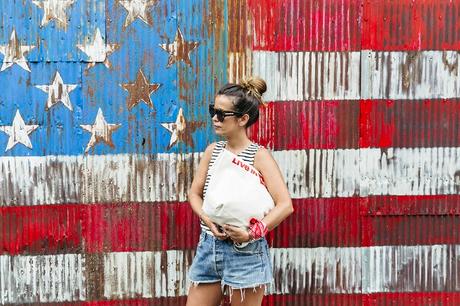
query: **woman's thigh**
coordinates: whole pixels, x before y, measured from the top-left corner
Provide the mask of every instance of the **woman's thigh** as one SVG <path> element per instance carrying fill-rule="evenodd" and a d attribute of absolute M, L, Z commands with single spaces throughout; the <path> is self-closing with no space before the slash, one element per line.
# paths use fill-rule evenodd
<path fill-rule="evenodd" d="M 201 283 L 197 285 L 191 285 L 190 287 L 186 306 L 216 306 L 220 305 L 223 295 L 220 281 L 215 283 Z"/>
<path fill-rule="evenodd" d="M 256 288 L 232 289 L 230 290 L 231 298 L 231 306 L 257 306 L 261 305 L 264 296 L 265 286 L 261 286 Z"/>

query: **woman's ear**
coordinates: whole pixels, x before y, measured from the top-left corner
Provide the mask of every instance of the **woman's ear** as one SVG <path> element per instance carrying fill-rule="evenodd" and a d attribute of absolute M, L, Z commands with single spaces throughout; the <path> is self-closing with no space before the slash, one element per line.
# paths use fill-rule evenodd
<path fill-rule="evenodd" d="M 243 116 L 239 118 L 239 126 L 245 126 L 249 120 L 249 118 L 250 118 L 248 114 L 244 114 Z"/>

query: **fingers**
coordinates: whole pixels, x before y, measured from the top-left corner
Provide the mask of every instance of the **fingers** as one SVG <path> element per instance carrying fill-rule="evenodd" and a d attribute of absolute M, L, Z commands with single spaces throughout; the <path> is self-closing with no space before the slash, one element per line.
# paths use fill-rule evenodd
<path fill-rule="evenodd" d="M 224 230 L 232 240 L 237 241 L 241 240 L 242 236 L 242 230 L 239 228 L 235 226 L 227 224 L 224 225 Z"/>
<path fill-rule="evenodd" d="M 221 232 L 213 223 L 210 228 L 213 233 L 217 239 L 223 240 L 227 238 L 227 233 L 223 232 Z"/>
<path fill-rule="evenodd" d="M 226 239 L 227 237 L 228 236 L 224 233 L 217 231 L 215 231 L 214 234 L 218 239 Z"/>
<path fill-rule="evenodd" d="M 247 241 L 247 237 L 246 236 L 248 235 L 246 231 L 238 227 L 232 225 L 226 224 L 222 226 L 216 226 L 216 224 L 212 223 L 211 222 L 210 227 L 210 228 L 216 238 L 222 240 L 229 238 L 236 242 L 242 242 Z"/>
<path fill-rule="evenodd" d="M 231 225 L 225 224 L 223 227 L 225 231 L 226 232 L 230 234 L 236 234 L 240 232 L 242 230 L 237 227 Z"/>
<path fill-rule="evenodd" d="M 221 240 L 223 240 L 227 238 L 228 237 L 225 233 L 217 232 L 213 232 L 216 237 L 217 238 Z"/>
<path fill-rule="evenodd" d="M 251 237 L 248 231 L 238 227 L 230 225 L 226 224 L 228 225 L 224 225 L 224 229 L 229 235 L 232 240 L 239 243 L 247 242 L 251 240 Z"/>

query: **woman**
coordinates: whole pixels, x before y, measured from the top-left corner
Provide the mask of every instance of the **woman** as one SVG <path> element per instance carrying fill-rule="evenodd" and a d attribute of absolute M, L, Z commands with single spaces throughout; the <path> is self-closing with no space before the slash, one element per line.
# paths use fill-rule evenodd
<path fill-rule="evenodd" d="M 196 254 L 189 272 L 190 287 L 186 306 L 213 306 L 220 305 L 226 287 L 230 292 L 231 305 L 261 305 L 266 285 L 273 281 L 272 269 L 267 242 L 264 236 L 266 232 L 274 228 L 293 212 L 292 203 L 287 188 L 277 164 L 267 149 L 252 142 L 247 135 L 247 129 L 259 119 L 259 107 L 262 103 L 262 95 L 266 90 L 266 84 L 264 80 L 254 77 L 237 84 L 227 84 L 220 89 L 209 109 L 216 134 L 224 137 L 226 140 L 210 144 L 206 149 L 196 172 L 188 194 L 190 205 L 201 221 L 201 232 Z M 228 150 L 256 168 L 263 177 L 267 188 L 276 206 L 261 220 L 255 220 L 248 230 L 228 225 L 218 226 L 202 211 L 203 201 L 210 178 L 207 171 L 213 164 L 216 158 L 224 150 Z"/>

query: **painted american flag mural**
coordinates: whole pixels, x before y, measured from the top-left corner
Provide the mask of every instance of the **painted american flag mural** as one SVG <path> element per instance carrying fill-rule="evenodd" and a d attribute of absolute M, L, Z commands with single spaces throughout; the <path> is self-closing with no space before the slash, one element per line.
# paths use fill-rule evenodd
<path fill-rule="evenodd" d="M 206 144 L 214 140 L 206 109 L 219 85 L 253 73 L 267 80 L 269 108 L 262 110 L 260 122 L 249 131 L 254 140 L 269 147 L 281 167 L 297 211 L 269 236 L 276 281 L 264 303 L 268 305 L 460 305 L 460 167 L 459 98 L 460 1 L 274 0 L 185 1 L 147 0 L 25 0 L 1 2 L 0 55 L 0 189 L 0 304 L 45 303 L 184 305 L 188 285 L 186 274 L 192 260 L 200 228 L 186 201 L 186 193 Z"/>

